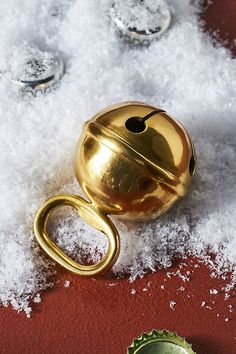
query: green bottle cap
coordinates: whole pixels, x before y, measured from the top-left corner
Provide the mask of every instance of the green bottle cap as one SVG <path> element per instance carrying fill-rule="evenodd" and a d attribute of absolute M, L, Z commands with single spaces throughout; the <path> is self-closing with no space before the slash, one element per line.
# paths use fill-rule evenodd
<path fill-rule="evenodd" d="M 153 330 L 153 331 L 142 334 L 139 338 L 135 339 L 131 345 L 128 349 L 127 354 L 197 354 L 192 350 L 192 346 L 186 342 L 185 338 L 180 337 L 175 333 L 168 332 L 167 330 L 160 330 L 162 331 Z"/>

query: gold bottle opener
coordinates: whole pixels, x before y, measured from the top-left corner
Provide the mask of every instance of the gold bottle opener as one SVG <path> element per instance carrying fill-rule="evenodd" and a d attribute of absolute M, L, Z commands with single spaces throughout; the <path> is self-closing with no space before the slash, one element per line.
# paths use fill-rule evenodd
<path fill-rule="evenodd" d="M 144 103 L 136 102 L 127 102 L 110 106 L 96 115 L 90 121 L 86 122 L 77 147 L 75 159 L 75 174 L 81 187 L 89 201 L 75 195 L 58 195 L 47 200 L 39 209 L 34 219 L 34 233 L 40 245 L 48 255 L 66 269 L 74 273 L 85 276 L 92 276 L 101 275 L 109 271 L 116 261 L 120 250 L 120 239 L 117 229 L 107 215 L 112 214 L 130 220 L 146 220 L 155 218 L 167 211 L 178 199 L 186 194 L 195 169 L 195 154 L 194 147 L 188 134 L 181 124 L 169 116 L 165 111 Z M 74 207 L 80 216 L 91 226 L 105 234 L 109 242 L 108 249 L 101 261 L 93 265 L 82 265 L 74 261 L 63 252 L 59 248 L 50 238 L 46 230 L 48 220 L 50 216 L 56 209 L 65 205 Z"/>

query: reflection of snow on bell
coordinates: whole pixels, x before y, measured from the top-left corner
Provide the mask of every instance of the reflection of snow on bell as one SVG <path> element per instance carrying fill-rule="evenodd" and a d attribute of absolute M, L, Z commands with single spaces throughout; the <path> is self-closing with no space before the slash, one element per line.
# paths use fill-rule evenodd
<path fill-rule="evenodd" d="M 112 20 L 124 38 L 125 39 L 136 44 L 140 44 L 147 45 L 154 40 L 159 38 L 169 27 L 171 22 L 171 13 L 168 6 L 164 0 L 131 0 L 121 1 L 115 0 L 110 12 Z"/>
<path fill-rule="evenodd" d="M 79 196 L 65 194 L 52 197 L 45 202 L 39 209 L 34 220 L 34 232 L 37 240 L 48 255 L 66 269 L 83 276 L 92 276 L 105 274 L 115 263 L 118 257 L 120 249 L 120 236 L 113 222 L 109 219 L 108 214 L 116 215 L 121 218 L 135 221 L 148 220 L 155 218 L 166 212 L 182 197 L 186 195 L 195 170 L 195 150 L 190 137 L 184 127 L 162 109 L 139 102 L 124 102 L 107 108 L 99 112 L 89 121 L 85 124 L 76 150 L 74 167 L 76 177 L 83 191 L 87 197 L 87 200 Z M 86 223 L 105 234 L 108 239 L 108 247 L 107 252 L 100 262 L 94 265 L 85 266 L 74 261 L 54 244 L 47 232 L 47 223 L 54 210 L 65 205 L 74 207 Z M 166 345 L 164 349 L 167 354 Z"/>
<path fill-rule="evenodd" d="M 75 161 L 75 174 L 84 192 L 90 201 L 106 214 L 115 214 L 130 220 L 145 220 L 155 218 L 162 214 L 172 207 L 176 201 L 186 194 L 195 170 L 195 153 L 191 139 L 183 127 L 163 110 L 140 102 L 126 102 L 109 107 L 98 114 L 85 125 L 77 150 Z"/>
<path fill-rule="evenodd" d="M 53 88 L 59 81 L 63 75 L 64 71 L 64 65 L 62 60 L 57 54 L 50 52 L 45 51 L 41 51 L 37 48 L 24 48 L 21 54 L 19 50 L 12 61 L 10 69 L 11 73 L 12 82 L 24 93 L 29 92 L 36 94 L 36 92 L 41 91 L 45 92 L 46 91 Z"/>

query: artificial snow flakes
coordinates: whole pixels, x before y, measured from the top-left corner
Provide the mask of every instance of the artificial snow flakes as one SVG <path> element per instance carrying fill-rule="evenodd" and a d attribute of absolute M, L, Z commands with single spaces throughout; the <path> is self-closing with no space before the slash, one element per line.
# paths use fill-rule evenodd
<path fill-rule="evenodd" d="M 33 302 L 36 303 L 40 303 L 41 302 L 41 298 L 39 293 L 37 293 L 33 299 Z"/>
<path fill-rule="evenodd" d="M 181 292 L 185 291 L 186 288 L 182 286 L 176 290 L 181 291 L 183 291 Z"/>
<path fill-rule="evenodd" d="M 65 288 L 69 288 L 71 284 L 72 283 L 68 280 L 65 280 L 64 285 Z"/>
<path fill-rule="evenodd" d="M 133 0 L 119 1 L 115 0 L 110 11 L 111 18 L 123 37 L 134 44 L 150 44 L 154 40 L 160 38 L 163 33 L 167 30 L 171 22 L 171 13 L 168 5 L 165 0 Z"/>
<path fill-rule="evenodd" d="M 124 223 L 116 221 L 121 237 L 121 252 L 118 262 L 113 269 L 115 274 L 128 273 L 132 280 L 160 267 L 170 267 L 174 257 L 190 255 L 201 257 L 208 262 L 215 274 L 231 271 L 235 280 L 236 246 L 236 144 L 235 140 L 236 92 L 236 62 L 226 49 L 214 45 L 208 35 L 203 33 L 198 15 L 200 1 L 182 0 L 168 0 L 175 21 L 164 36 L 147 47 L 131 46 L 116 38 L 109 14 L 113 1 L 107 0 L 60 0 L 63 11 L 54 13 L 52 9 L 55 5 L 55 0 L 22 0 L 19 4 L 14 0 L 0 3 L 0 67 L 3 68 L 0 79 L 0 148 L 1 152 L 0 165 L 0 300 L 5 306 L 10 303 L 15 309 L 30 312 L 29 303 L 38 292 L 53 285 L 49 280 L 55 272 L 54 264 L 39 249 L 32 234 L 32 223 L 36 210 L 46 198 L 59 193 L 80 193 L 73 172 L 73 156 L 83 123 L 98 110 L 116 102 L 131 100 L 141 100 L 162 107 L 184 124 L 192 136 L 198 156 L 197 171 L 193 188 L 189 195 L 164 216 L 147 223 Z M 30 48 L 36 46 L 54 52 L 61 53 L 67 67 L 67 71 L 57 90 L 36 97 L 16 95 L 9 90 L 10 73 L 6 70 L 10 53 L 21 45 Z M 82 263 L 84 254 L 90 254 L 90 260 L 98 261 L 108 246 L 105 237 L 87 228 L 85 224 L 76 214 L 67 209 L 60 221 L 55 217 L 51 230 L 58 246 Z M 213 262 L 207 255 L 208 251 L 217 254 Z"/>
<path fill-rule="evenodd" d="M 63 62 L 60 57 L 56 54 L 51 52 L 43 51 L 39 50 L 39 48 L 32 47 L 28 47 L 24 45 L 13 49 L 10 58 L 9 57 L 8 69 L 11 75 L 11 80 L 22 93 L 26 93 L 29 92 L 33 94 L 40 92 L 45 92 L 50 90 L 57 85 L 59 81 L 63 75 L 64 71 L 64 66 Z"/>
<path fill-rule="evenodd" d="M 177 303 L 174 301 L 170 301 L 169 307 L 173 310 L 175 311 L 175 307 Z"/>

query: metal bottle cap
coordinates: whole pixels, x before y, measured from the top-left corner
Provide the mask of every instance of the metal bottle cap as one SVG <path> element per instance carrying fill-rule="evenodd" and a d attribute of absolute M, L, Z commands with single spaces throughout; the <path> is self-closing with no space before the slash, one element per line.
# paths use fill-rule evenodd
<path fill-rule="evenodd" d="M 64 64 L 61 58 L 56 54 L 48 51 L 43 52 L 36 48 L 31 48 L 22 54 L 22 58 L 18 58 L 17 63 L 12 71 L 12 81 L 19 89 L 25 93 L 28 92 L 35 94 L 39 91 L 45 92 L 55 86 L 64 74 Z"/>
<path fill-rule="evenodd" d="M 166 331 L 167 330 L 159 331 L 154 330 L 147 333 L 143 333 L 140 337 L 134 340 L 132 344 L 128 349 L 127 354 L 197 354 L 192 350 L 192 346 L 186 342 L 184 338 L 178 336 L 177 334 Z"/>
<path fill-rule="evenodd" d="M 169 28 L 171 21 L 171 12 L 168 6 L 164 0 L 153 1 L 151 0 L 135 0 L 119 1 L 115 0 L 110 12 L 112 20 L 120 32 L 124 39 L 137 44 L 148 45 L 154 40 L 159 38 Z"/>

